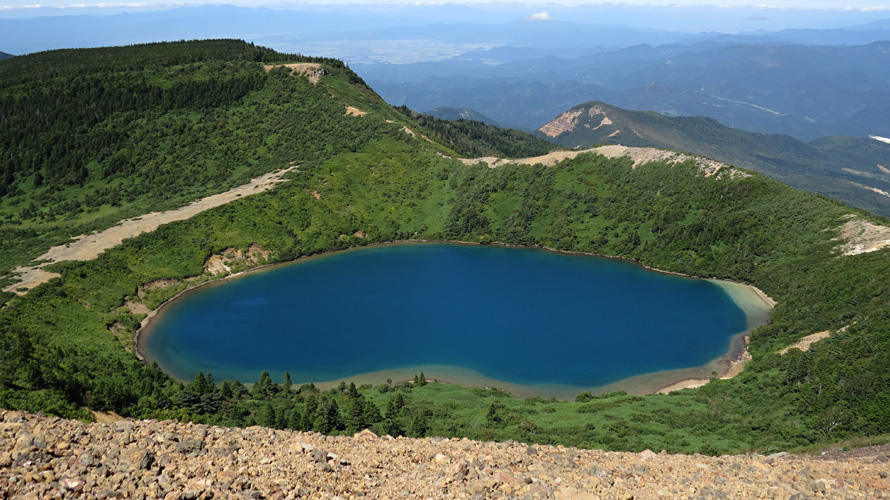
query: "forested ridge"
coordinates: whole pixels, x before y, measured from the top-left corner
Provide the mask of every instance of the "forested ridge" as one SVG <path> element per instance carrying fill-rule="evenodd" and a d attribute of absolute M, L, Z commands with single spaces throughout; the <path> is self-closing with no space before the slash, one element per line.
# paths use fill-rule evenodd
<path fill-rule="evenodd" d="M 370 427 L 378 433 L 451 436 L 637 450 L 646 448 L 711 453 L 782 449 L 890 433 L 890 250 L 842 257 L 835 239 L 850 215 L 878 222 L 872 216 L 757 175 L 706 177 L 692 161 L 679 164 L 651 163 L 634 167 L 631 160 L 584 154 L 551 167 L 464 165 L 458 160 L 461 128 L 436 124 L 423 126 L 410 114 L 389 108 L 355 78 L 323 63 L 329 72 L 317 86 L 282 69 L 258 76 L 265 79 L 255 128 L 236 127 L 225 144 L 237 149 L 300 117 L 312 117 L 309 136 L 281 134 L 281 146 L 244 153 L 279 166 L 296 160 L 301 167 L 288 183 L 129 240 L 92 261 L 58 263 L 49 267 L 63 276 L 7 302 L 0 315 L 0 406 L 85 418 L 91 410 L 112 410 L 126 416 L 182 419 L 230 425 L 262 425 L 337 433 Z M 749 348 L 754 357 L 740 376 L 667 396 L 580 394 L 575 402 L 513 397 L 500 391 L 429 383 L 421 373 L 412 381 L 355 387 L 347 382 L 328 392 L 259 374 L 253 387 L 200 374 L 190 384 L 177 383 L 154 366 L 143 366 L 129 350 L 142 315 L 126 305 L 136 302 L 152 310 L 189 285 L 214 278 L 203 269 L 209 256 L 256 245 L 270 252 L 269 263 L 367 244 L 413 238 L 521 244 L 626 257 L 663 270 L 729 279 L 756 285 L 778 302 L 770 324 L 755 331 Z M 826 329 L 835 333 L 806 352 L 777 353 L 801 337 Z M 345 104 L 370 112 L 365 117 L 346 116 Z M 495 153 L 509 154 L 501 140 L 483 146 Z M 292 111 L 309 105 L 331 110 L 313 114 Z M 14 247 L 3 246 L 4 259 L 14 260 Z M 311 155 L 314 136 L 325 153 Z M 174 130 L 164 140 L 186 140 Z M 169 286 L 151 287 L 162 279 Z"/>

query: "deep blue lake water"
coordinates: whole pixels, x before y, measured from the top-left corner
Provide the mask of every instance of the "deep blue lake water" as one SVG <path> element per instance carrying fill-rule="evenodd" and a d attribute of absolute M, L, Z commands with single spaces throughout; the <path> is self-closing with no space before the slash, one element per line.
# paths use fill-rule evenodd
<path fill-rule="evenodd" d="M 561 254 L 543 250 L 451 244 L 402 244 L 358 249 L 302 260 L 197 289 L 168 304 L 145 331 L 139 344 L 145 356 L 179 379 L 191 380 L 199 372 L 212 373 L 215 377 L 253 382 L 266 369 L 278 380 L 289 370 L 295 383 L 341 380 L 361 374 L 427 365 L 449 366 L 472 370 L 488 378 L 520 385 L 555 384 L 592 388 L 640 374 L 700 366 L 728 352 L 731 338 L 747 328 L 746 316 L 726 292 L 713 282 L 653 272 L 620 260 Z"/>

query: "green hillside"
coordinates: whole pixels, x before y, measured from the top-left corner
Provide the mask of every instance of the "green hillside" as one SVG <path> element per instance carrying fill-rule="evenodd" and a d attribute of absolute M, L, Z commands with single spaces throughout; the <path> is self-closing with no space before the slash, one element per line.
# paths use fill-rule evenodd
<path fill-rule="evenodd" d="M 370 137 L 401 136 L 404 123 L 415 123 L 389 107 L 340 61 L 284 54 L 235 40 L 212 40 L 97 49 L 52 51 L 13 58 L 0 63 L 0 152 L 0 237 L 5 243 L 0 259 L 0 275 L 76 235 L 112 225 L 119 220 L 152 211 L 178 207 L 196 199 L 237 186 L 254 177 L 295 163 L 307 168 L 340 153 L 357 149 Z M 376 114 L 360 119 L 346 114 L 347 105 Z M 323 81 L 315 85 L 305 76 L 293 77 L 302 71 L 323 73 Z M 526 136 L 542 153 L 554 146 Z M 485 148 L 490 154 L 513 154 L 496 146 Z M 309 64 L 293 71 L 282 64 Z"/>
<path fill-rule="evenodd" d="M 453 436 L 622 449 L 712 453 L 783 449 L 890 432 L 890 249 L 844 256 L 839 249 L 842 228 L 883 230 L 874 217 L 759 175 L 703 175 L 694 162 L 634 164 L 587 153 L 552 166 L 464 164 L 456 159 L 473 129 L 419 123 L 413 114 L 390 108 L 342 64 L 324 59 L 318 82 L 281 68 L 265 73 L 261 63 L 221 54 L 223 80 L 243 78 L 244 94 L 211 93 L 228 97 L 199 114 L 180 107 L 162 130 L 160 118 L 133 124 L 124 146 L 144 152 L 147 162 L 134 162 L 128 177 L 90 165 L 87 177 L 53 193 L 81 197 L 114 181 L 128 186 L 130 176 L 196 196 L 213 157 L 243 166 L 249 175 L 297 162 L 299 169 L 288 183 L 128 240 L 91 261 L 57 263 L 48 268 L 63 275 L 20 296 L 7 295 L 0 316 L 0 407 L 90 418 L 89 410 L 109 410 L 137 418 L 176 418 L 229 425 L 266 425 L 341 434 L 369 426 L 378 433 Z M 515 398 L 496 390 L 428 384 L 419 375 L 414 383 L 340 388 L 325 392 L 261 376 L 250 390 L 238 381 L 218 382 L 203 374 L 185 386 L 137 360 L 132 351 L 134 334 L 145 314 L 187 287 L 218 277 L 203 268 L 210 257 L 258 247 L 269 253 L 255 262 L 241 261 L 232 270 L 346 248 L 409 238 L 439 239 L 531 245 L 625 257 L 667 271 L 731 279 L 756 285 L 778 302 L 770 324 L 753 332 L 749 349 L 754 358 L 740 376 L 668 396 L 580 395 L 575 402 Z M 131 53 L 119 63 L 103 61 L 89 51 L 69 65 L 56 52 L 33 56 L 57 59 L 45 76 L 32 75 L 31 85 L 66 85 L 91 71 L 88 61 L 95 59 L 99 76 L 125 74 L 131 57 L 164 62 L 169 45 L 122 48 Z M 22 262 L 19 248 L 44 249 L 49 238 L 37 240 L 46 221 L 6 212 L 3 261 Z M 545 146 L 519 134 L 510 142 L 488 127 L 472 145 L 505 157 Z M 9 197 L 27 201 L 45 191 L 33 185 L 35 170 L 14 170 Z M 205 44 L 231 45 L 285 62 L 296 58 L 229 41 L 172 44 L 176 51 L 215 52 Z M 777 353 L 800 338 L 826 329 L 834 333 L 805 352 Z M 213 135 L 194 128 L 213 115 L 226 118 Z M 131 208 L 162 194 L 152 184 L 134 196 Z M 158 74 L 179 74 L 179 56 L 152 69 Z M 72 231 L 88 226 L 83 212 L 66 212 Z M 69 171 L 61 170 L 43 184 L 63 185 Z M 121 145 L 109 144 L 97 164 L 119 153 Z M 197 66 L 183 82 L 202 81 Z M 77 129 L 79 116 L 56 126 Z M 361 116 L 346 115 L 346 105 L 368 113 Z M 8 233 L 26 243 L 6 245 Z M 189 144 L 194 136 L 207 150 Z"/>
<path fill-rule="evenodd" d="M 538 135 L 564 146 L 584 148 L 605 143 L 658 148 L 689 152 L 757 171 L 801 189 L 812 191 L 885 216 L 890 216 L 890 196 L 879 192 L 890 193 L 890 172 L 883 168 L 890 164 L 890 145 L 869 138 L 829 137 L 806 143 L 785 135 L 761 134 L 723 126 L 714 119 L 703 117 L 669 117 L 654 112 L 632 111 L 597 102 L 588 102 L 574 107 L 537 131 Z"/>

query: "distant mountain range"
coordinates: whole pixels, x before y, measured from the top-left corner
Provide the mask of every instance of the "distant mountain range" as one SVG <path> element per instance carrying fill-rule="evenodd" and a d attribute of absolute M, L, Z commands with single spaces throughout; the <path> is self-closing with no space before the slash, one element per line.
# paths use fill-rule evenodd
<path fill-rule="evenodd" d="M 58 48 L 115 45 L 212 37 L 241 37 L 279 49 L 315 55 L 351 55 L 347 62 L 396 61 L 414 57 L 414 61 L 443 59 L 457 55 L 473 46 L 485 48 L 508 46 L 530 47 L 564 57 L 574 57 L 590 49 L 613 49 L 645 43 L 655 45 L 679 43 L 690 44 L 706 40 L 742 43 L 799 43 L 821 45 L 859 45 L 890 38 L 885 12 L 878 9 L 831 10 L 814 8 L 774 9 L 764 7 L 666 6 L 615 4 L 561 5 L 553 3 L 537 5 L 502 2 L 462 4 L 351 3 L 338 2 L 327 5 L 306 3 L 256 7 L 225 5 L 187 6 L 125 3 L 96 6 L 5 8 L 0 17 L 0 45 L 17 55 Z M 408 40 L 412 43 L 401 47 L 396 42 Z"/>
<path fill-rule="evenodd" d="M 575 103 L 593 100 L 605 101 L 624 108 L 655 111 L 672 116 L 709 116 L 728 126 L 765 133 L 785 133 L 806 141 L 829 135 L 890 136 L 890 56 L 890 41 L 841 47 L 720 42 L 713 40 L 689 45 L 637 46 L 568 58 L 550 56 L 538 57 L 539 51 L 529 51 L 531 58 L 522 59 L 521 49 L 478 51 L 445 61 L 408 65 L 353 65 L 356 70 L 389 102 L 417 109 L 433 109 L 441 106 L 473 108 L 499 122 L 523 129 L 535 129 Z"/>
<path fill-rule="evenodd" d="M 14 57 L 12 56 L 14 55 L 3 52 L 0 52 L 0 60 L 9 59 L 7 58 Z"/>
<path fill-rule="evenodd" d="M 875 138 L 829 136 L 806 143 L 785 135 L 762 134 L 726 127 L 710 117 L 671 117 L 653 112 L 630 111 L 600 102 L 589 102 L 571 108 L 540 128 L 537 134 L 565 147 L 584 148 L 606 143 L 645 147 L 653 147 L 693 153 L 760 172 L 799 188 L 818 193 L 890 217 L 890 144 Z"/>

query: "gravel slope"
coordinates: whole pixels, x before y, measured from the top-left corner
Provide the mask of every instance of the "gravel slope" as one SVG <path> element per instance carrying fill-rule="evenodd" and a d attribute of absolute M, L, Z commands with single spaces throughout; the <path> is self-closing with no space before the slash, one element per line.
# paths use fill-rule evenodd
<path fill-rule="evenodd" d="M 163 498 L 167 499 L 218 498 L 446 498 L 595 499 L 695 498 L 708 499 L 741 498 L 799 499 L 808 498 L 890 498 L 890 466 L 886 447 L 816 457 L 788 455 L 767 457 L 758 455 L 713 457 L 658 454 L 652 452 L 622 453 L 514 443 L 482 443 L 463 439 L 378 437 L 367 431 L 350 438 L 258 428 L 234 429 L 164 421 L 126 421 L 91 424 L 0 409 L 0 498 Z"/>

